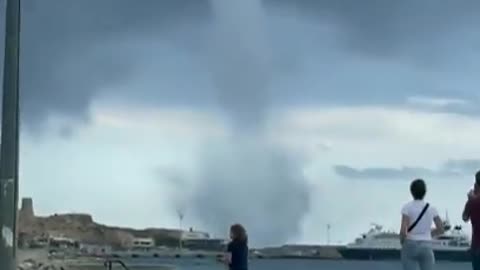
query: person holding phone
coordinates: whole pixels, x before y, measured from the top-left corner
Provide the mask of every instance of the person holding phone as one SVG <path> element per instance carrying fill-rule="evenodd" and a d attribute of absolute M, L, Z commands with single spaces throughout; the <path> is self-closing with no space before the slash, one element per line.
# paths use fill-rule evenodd
<path fill-rule="evenodd" d="M 231 240 L 228 245 L 224 260 L 229 270 L 248 270 L 248 256 L 249 252 L 248 245 L 248 239 L 246 231 L 244 227 L 240 224 L 235 224 L 230 227 L 230 236 Z"/>
<path fill-rule="evenodd" d="M 471 246 L 470 250 L 471 254 L 472 266 L 473 270 L 480 270 L 480 170 L 475 175 L 475 181 L 473 189 L 468 192 L 467 196 L 467 200 L 465 204 L 462 216 L 462 219 L 466 222 L 470 221 L 472 228 Z"/>
<path fill-rule="evenodd" d="M 435 260 L 431 244 L 432 236 L 436 236 L 442 234 L 444 230 L 442 221 L 436 209 L 424 200 L 427 191 L 426 184 L 423 179 L 415 179 L 410 186 L 410 192 L 413 199 L 404 205 L 401 211 L 401 219 L 400 240 L 402 244 L 401 255 L 402 266 L 404 270 L 414 270 L 418 267 L 422 270 L 432 270 L 434 266 Z M 435 229 L 432 230 L 432 223 L 435 223 Z"/>

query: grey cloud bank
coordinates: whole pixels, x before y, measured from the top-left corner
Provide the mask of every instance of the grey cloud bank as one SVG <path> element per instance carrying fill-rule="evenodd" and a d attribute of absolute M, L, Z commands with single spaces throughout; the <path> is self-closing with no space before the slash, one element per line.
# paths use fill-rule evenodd
<path fill-rule="evenodd" d="M 337 165 L 333 167 L 334 172 L 340 176 L 349 179 L 354 179 L 373 180 L 377 179 L 382 180 L 390 180 L 394 179 L 403 180 L 411 180 L 415 178 L 429 177 L 442 178 L 465 176 L 469 176 L 473 177 L 476 172 L 480 170 L 480 160 L 472 159 L 457 160 L 451 159 L 442 164 L 439 169 L 433 169 L 421 167 L 406 167 L 396 168 L 380 167 L 356 168 L 344 165 Z"/>
<path fill-rule="evenodd" d="M 478 86 L 475 72 L 478 68 L 480 38 L 474 32 L 480 20 L 480 9 L 478 1 L 429 0 L 421 1 L 327 1 L 319 0 L 293 1 L 265 1 L 269 36 L 274 45 L 272 50 L 274 62 L 285 66 L 282 73 L 273 73 L 271 103 L 283 105 L 337 103 L 347 104 L 370 103 L 397 103 L 414 94 L 476 98 L 475 90 Z M 201 67 L 208 52 L 208 35 L 203 35 L 212 22 L 212 9 L 207 0 L 185 0 L 145 1 L 133 5 L 131 1 L 64 1 L 46 0 L 39 2 L 25 2 L 23 9 L 22 34 L 22 74 L 21 78 L 23 118 L 32 126 L 39 126 L 49 117 L 60 114 L 81 121 L 88 120 L 88 112 L 93 100 L 101 94 L 107 97 L 127 100 L 136 99 L 146 103 L 209 106 L 218 98 L 210 77 Z M 2 15 L 0 29 L 4 26 Z M 126 85 L 128 90 L 119 89 Z"/>

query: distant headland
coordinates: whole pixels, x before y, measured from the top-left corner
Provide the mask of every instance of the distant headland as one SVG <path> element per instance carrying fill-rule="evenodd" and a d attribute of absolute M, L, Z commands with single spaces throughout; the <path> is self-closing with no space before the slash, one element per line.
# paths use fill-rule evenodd
<path fill-rule="evenodd" d="M 148 228 L 140 230 L 136 229 L 112 226 L 96 223 L 90 214 L 67 213 L 63 214 L 55 214 L 43 217 L 35 215 L 33 200 L 32 198 L 23 198 L 21 202 L 21 207 L 18 214 L 18 245 L 20 248 L 38 245 L 49 239 L 60 239 L 69 240 L 78 244 L 104 246 L 108 246 L 114 249 L 127 249 L 144 246 L 146 247 L 153 246 L 176 247 L 182 244 L 181 239 L 186 241 L 194 238 L 211 239 L 207 232 L 197 232 L 192 230 L 186 231 L 178 229 L 154 228 Z M 217 241 L 219 245 L 221 241 Z"/>

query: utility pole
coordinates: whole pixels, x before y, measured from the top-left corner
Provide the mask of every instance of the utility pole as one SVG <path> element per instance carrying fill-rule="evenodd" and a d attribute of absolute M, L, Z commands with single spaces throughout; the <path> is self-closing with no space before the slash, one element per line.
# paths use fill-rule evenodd
<path fill-rule="evenodd" d="M 327 245 L 330 245 L 330 236 L 331 224 L 327 224 L 327 229 L 326 227 L 327 231 Z"/>
<path fill-rule="evenodd" d="M 181 251 L 183 247 L 183 243 L 182 245 L 184 230 L 183 232 L 182 224 L 184 217 L 184 212 L 180 209 L 182 208 L 178 208 L 177 210 L 177 214 L 179 219 L 179 250 Z"/>
<path fill-rule="evenodd" d="M 16 249 L 17 245 L 16 241 L 17 225 L 18 197 L 18 179 L 19 137 L 19 71 L 20 27 L 20 0 L 6 0 L 5 16 L 6 20 L 5 29 L 5 48 L 3 78 L 3 92 L 1 126 L 0 165 L 0 259 L 0 268 L 3 270 L 16 270 Z"/>

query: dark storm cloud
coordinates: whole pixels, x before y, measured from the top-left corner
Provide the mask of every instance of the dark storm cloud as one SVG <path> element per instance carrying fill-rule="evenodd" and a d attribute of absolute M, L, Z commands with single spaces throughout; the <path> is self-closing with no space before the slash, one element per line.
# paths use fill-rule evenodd
<path fill-rule="evenodd" d="M 303 12 L 312 16 L 332 19 L 347 31 L 346 37 L 350 47 L 380 55 L 391 54 L 397 54 L 403 50 L 416 46 L 420 49 L 436 48 L 443 45 L 434 43 L 446 33 L 467 27 L 473 29 L 480 20 L 480 2 L 473 0 L 460 1 L 448 0 L 405 0 L 401 1 L 387 0 L 371 0 L 359 1 L 353 0 L 335 1 L 309 0 L 297 1 L 282 0 L 273 2 L 282 3 L 286 6 L 296 6 Z M 428 48 L 419 48 L 427 45 Z"/>
<path fill-rule="evenodd" d="M 274 62 L 283 72 L 274 74 L 274 91 L 269 102 L 285 104 L 297 103 L 390 104 L 402 102 L 406 97 L 420 93 L 440 96 L 461 95 L 470 100 L 479 84 L 475 73 L 478 68 L 480 41 L 475 31 L 480 21 L 480 2 L 471 0 L 460 1 L 450 0 L 399 1 L 357 0 L 336 1 L 326 0 L 266 0 L 267 20 L 274 45 Z M 209 106 L 217 97 L 215 91 L 211 91 L 211 80 L 202 68 L 206 60 L 208 36 L 203 35 L 212 13 L 207 0 L 146 0 L 139 3 L 126 0 L 75 1 L 45 0 L 23 2 L 21 87 L 23 116 L 27 123 L 40 126 L 49 115 L 60 114 L 79 120 L 88 120 L 88 109 L 94 99 L 102 93 L 111 98 L 141 101 L 147 103 Z M 159 37 L 172 46 L 170 51 L 149 47 L 153 37 Z M 148 59 L 161 59 L 154 63 L 157 74 L 146 72 Z M 325 24 L 334 26 L 335 35 L 326 35 L 319 30 Z M 128 90 L 110 90 L 121 85 L 128 85 Z M 223 97 L 233 103 L 239 96 Z M 138 82 L 138 74 L 149 74 L 140 79 L 144 82 Z M 358 57 L 359 63 L 348 62 Z M 315 63 L 307 66 L 309 58 Z M 0 29 L 4 26 L 2 15 Z M 177 61 L 165 59 L 169 56 Z M 150 86 L 145 88 L 146 80 Z"/>
<path fill-rule="evenodd" d="M 406 167 L 396 168 L 380 167 L 356 168 L 344 165 L 337 165 L 333 167 L 336 174 L 348 179 L 359 179 L 372 180 L 379 179 L 383 180 L 396 179 L 410 180 L 414 178 L 431 177 L 444 177 L 473 176 L 480 168 L 480 160 L 472 159 L 452 159 L 445 162 L 437 169 L 433 169 L 421 167 Z"/>
<path fill-rule="evenodd" d="M 474 30 L 480 22 L 480 2 L 471 0 L 463 1 L 444 0 L 440 1 L 429 0 L 383 1 L 375 0 L 357 1 L 353 0 L 339 1 L 319 1 L 315 0 L 295 1 L 279 1 L 284 9 L 295 7 L 300 17 L 305 16 L 317 23 L 317 30 L 322 23 L 334 24 L 336 35 L 316 39 L 317 53 L 312 45 L 308 54 L 313 56 L 326 49 L 321 45 L 334 39 L 335 47 L 344 52 L 335 58 L 327 54 L 322 58 L 318 58 L 318 69 L 319 83 L 314 93 L 305 93 L 315 102 L 335 102 L 347 104 L 398 104 L 410 96 L 422 94 L 430 96 L 458 96 L 478 100 L 475 90 L 478 86 L 475 73 L 478 68 L 480 39 Z M 456 107 L 443 109 L 463 113 L 477 113 L 479 112 Z M 362 59 L 358 66 L 351 62 L 345 63 L 345 59 Z M 313 26 L 309 36 L 320 35 Z M 330 76 L 335 82 L 328 83 Z M 329 67 L 321 68 L 322 64 Z M 326 50 L 337 51 L 331 48 Z"/>
<path fill-rule="evenodd" d="M 137 55 L 132 51 L 127 52 L 119 50 L 115 45 L 125 39 L 131 39 L 163 31 L 176 21 L 187 18 L 191 22 L 206 10 L 197 1 L 185 0 L 144 1 L 140 4 L 125 0 L 81 1 L 68 1 L 47 0 L 43 1 L 22 1 L 21 68 L 21 81 L 23 118 L 34 127 L 42 123 L 52 114 L 59 113 L 78 120 L 85 120 L 88 116 L 89 105 L 103 87 L 115 86 L 128 81 Z M 3 8 L 0 28 L 3 30 L 4 24 Z"/>

